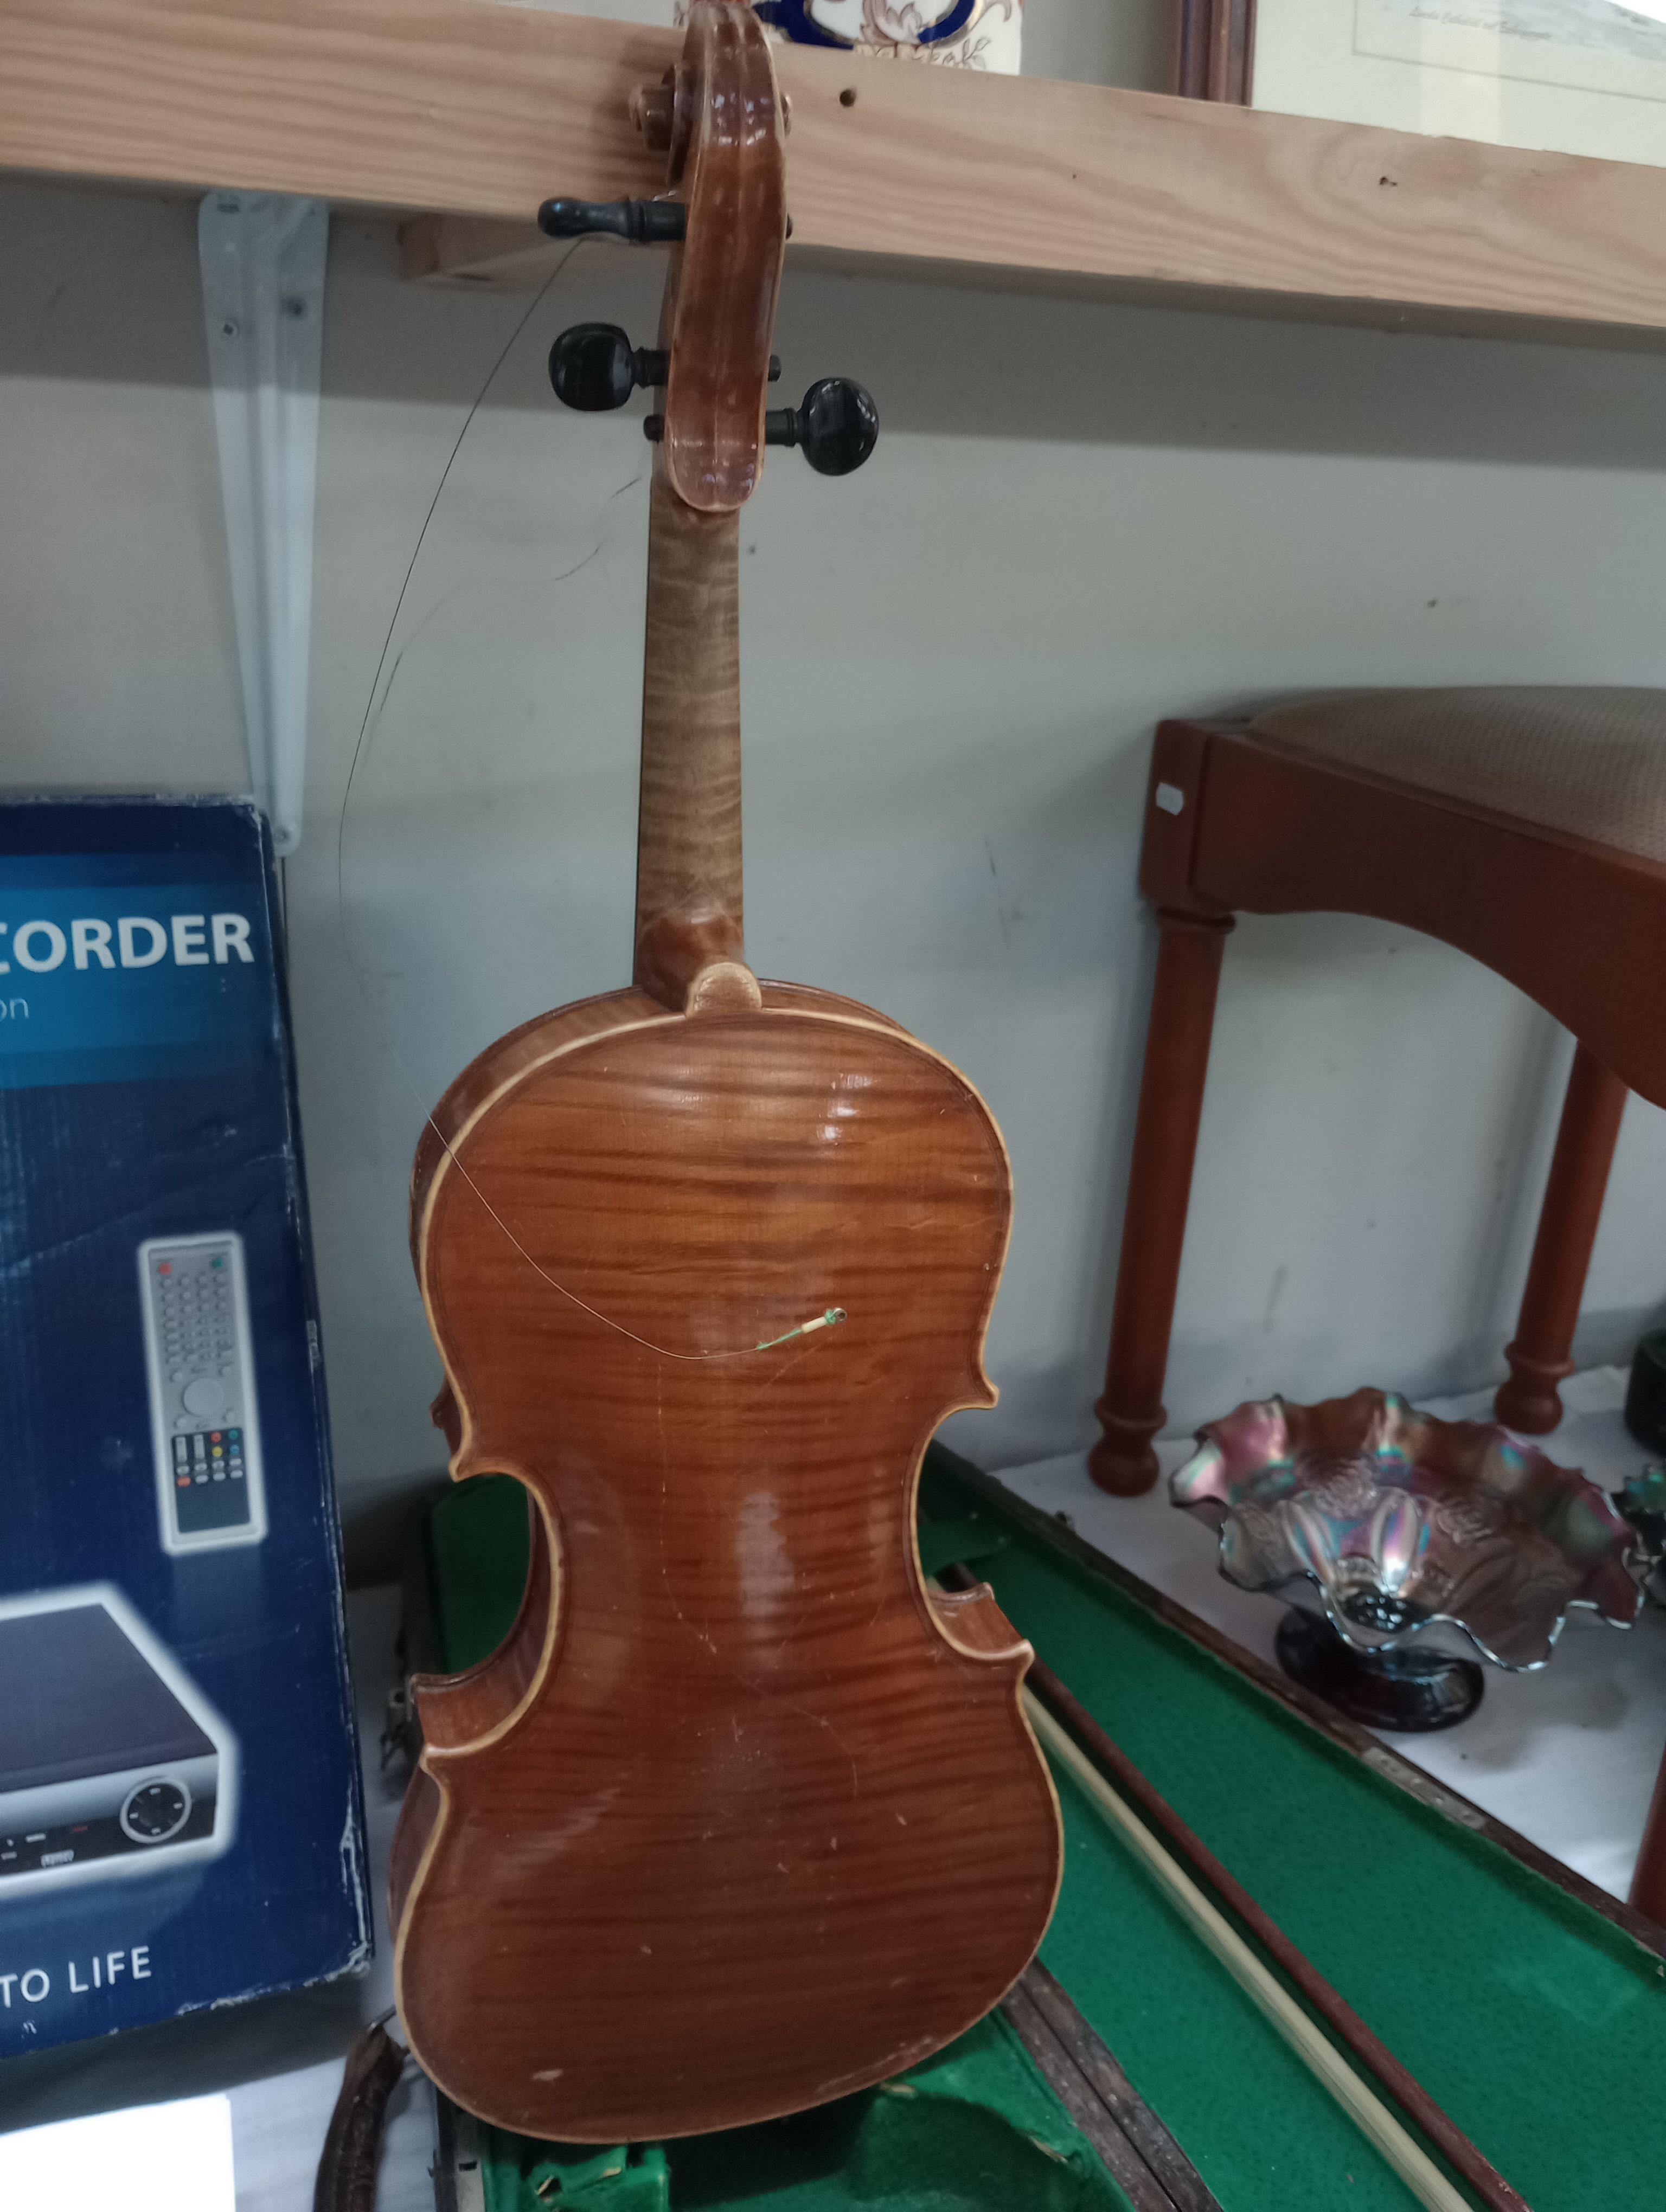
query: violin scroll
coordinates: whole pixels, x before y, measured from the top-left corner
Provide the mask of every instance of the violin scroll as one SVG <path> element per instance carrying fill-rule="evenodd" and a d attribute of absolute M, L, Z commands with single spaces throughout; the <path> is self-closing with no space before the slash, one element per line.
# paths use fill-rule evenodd
<path fill-rule="evenodd" d="M 664 390 L 661 471 L 676 498 L 697 514 L 733 514 L 755 489 L 762 466 L 766 385 L 778 371 L 770 343 L 787 224 L 782 141 L 787 124 L 763 28 L 745 0 L 693 0 L 683 58 L 666 84 L 641 91 L 634 107 L 648 144 L 667 155 L 665 197 L 600 203 L 556 197 L 539 209 L 539 226 L 550 236 L 614 235 L 627 242 L 672 246 L 657 348 L 636 349 L 611 325 L 588 325 L 559 341 L 550 368 L 559 397 L 587 410 L 617 406 L 647 381 Z"/>

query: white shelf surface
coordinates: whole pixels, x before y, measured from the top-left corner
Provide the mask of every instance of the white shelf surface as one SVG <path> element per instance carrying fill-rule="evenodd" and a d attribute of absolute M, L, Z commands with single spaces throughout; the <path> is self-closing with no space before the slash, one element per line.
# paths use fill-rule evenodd
<path fill-rule="evenodd" d="M 1536 1674 L 1511 1674 L 1488 1666 L 1484 1700 L 1469 1721 L 1433 1735 L 1384 1735 L 1383 1741 L 1614 1896 L 1625 1898 L 1666 1735 L 1666 1611 L 1649 1606 L 1632 1631 L 1617 1631 L 1584 1610 L 1572 1611 L 1550 1663 Z M 1083 1455 L 1070 1455 L 1002 1471 L 998 1480 L 1033 1504 L 1066 1518 L 1076 1534 L 1271 1664 L 1281 1607 L 1277 1600 L 1238 1589 L 1218 1573 L 1213 1532 L 1168 1502 L 1166 1477 L 1193 1449 L 1188 1439 L 1158 1445 L 1164 1479 L 1143 1498 L 1114 1498 L 1091 1483 Z M 1608 1367 L 1572 1377 L 1563 1388 L 1565 1419 L 1551 1437 L 1536 1440 L 1560 1463 L 1578 1467 L 1606 1489 L 1616 1489 L 1648 1459 L 1622 1425 L 1625 1371 Z M 1426 1409 L 1444 1418 L 1493 1419 L 1489 1389 L 1459 1398 L 1428 1401 Z M 1115 1715 L 1098 1716 L 1114 1736 Z"/>

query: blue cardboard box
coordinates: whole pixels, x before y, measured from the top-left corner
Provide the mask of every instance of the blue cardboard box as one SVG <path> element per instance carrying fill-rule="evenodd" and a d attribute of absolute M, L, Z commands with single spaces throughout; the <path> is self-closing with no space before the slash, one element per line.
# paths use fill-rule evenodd
<path fill-rule="evenodd" d="M 370 1956 L 371 1928 L 335 1512 L 272 860 L 262 816 L 237 802 L 40 801 L 0 805 L 0 2055 L 39 2048 L 359 1970 Z"/>

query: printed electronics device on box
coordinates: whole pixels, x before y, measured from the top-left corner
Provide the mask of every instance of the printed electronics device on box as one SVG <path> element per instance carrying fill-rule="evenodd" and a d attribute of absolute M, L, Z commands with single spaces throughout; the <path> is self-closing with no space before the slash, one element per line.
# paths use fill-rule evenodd
<path fill-rule="evenodd" d="M 272 866 L 262 817 L 240 803 L 43 801 L 0 805 L 0 1400 L 7 1407 L 0 1571 L 0 2056 L 350 1972 L 369 1955 L 362 1817 L 340 1595 L 339 1562 Z"/>

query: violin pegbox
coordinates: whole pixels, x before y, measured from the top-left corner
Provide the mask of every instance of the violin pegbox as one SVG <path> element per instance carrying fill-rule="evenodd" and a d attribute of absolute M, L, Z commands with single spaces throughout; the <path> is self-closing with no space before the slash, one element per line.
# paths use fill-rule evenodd
<path fill-rule="evenodd" d="M 582 325 L 562 334 L 550 351 L 550 374 L 558 398 L 586 411 L 621 406 L 637 386 L 654 386 L 660 402 L 643 424 L 672 492 L 690 508 L 709 514 L 736 512 L 757 485 L 766 444 L 799 446 L 818 474 L 846 474 L 866 459 L 878 435 L 878 416 L 869 394 L 846 379 L 820 379 L 797 409 L 766 410 L 767 386 L 781 372 L 770 346 L 787 230 L 783 141 L 787 122 L 764 31 L 745 0 L 694 0 L 682 60 L 660 85 L 641 88 L 631 108 L 649 149 L 666 155 L 667 198 L 602 204 L 552 199 L 540 210 L 539 223 L 550 235 L 613 234 L 633 243 L 666 242 L 672 246 L 656 347 L 637 349 L 615 325 Z"/>

